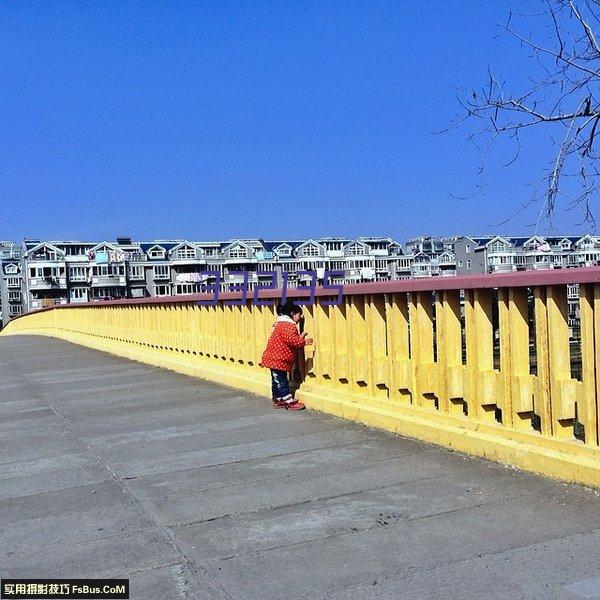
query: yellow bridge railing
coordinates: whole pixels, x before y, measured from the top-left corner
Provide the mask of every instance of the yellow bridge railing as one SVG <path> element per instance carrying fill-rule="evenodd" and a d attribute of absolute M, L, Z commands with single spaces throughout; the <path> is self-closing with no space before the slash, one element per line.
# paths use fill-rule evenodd
<path fill-rule="evenodd" d="M 304 306 L 304 328 L 315 340 L 315 347 L 307 347 L 298 367 L 298 397 L 312 408 L 482 457 L 505 462 L 533 472 L 600 487 L 599 409 L 600 359 L 600 267 L 557 271 L 399 281 L 344 286 L 341 304 L 331 304 L 331 291 L 318 288 L 314 304 Z M 230 291 L 213 306 L 197 304 L 207 295 L 60 306 L 27 314 L 11 322 L 1 335 L 26 334 L 48 335 L 270 397 L 269 372 L 258 365 L 276 315 L 274 306 L 258 306 L 249 300 L 237 306 L 226 303 L 242 297 Z M 260 298 L 277 298 L 281 291 L 263 291 Z M 568 298 L 573 283 L 579 286 L 578 296 Z M 301 291 L 288 290 L 288 296 L 300 295 Z"/>

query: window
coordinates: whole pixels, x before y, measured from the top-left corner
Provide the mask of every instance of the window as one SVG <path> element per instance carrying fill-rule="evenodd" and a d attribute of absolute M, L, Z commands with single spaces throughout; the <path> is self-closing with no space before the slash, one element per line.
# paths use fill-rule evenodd
<path fill-rule="evenodd" d="M 463 262 L 464 261 L 460 260 L 458 262 L 458 267 L 463 267 Z"/>
<path fill-rule="evenodd" d="M 318 256 L 319 252 L 318 247 L 312 244 L 305 246 L 302 251 L 304 256 Z"/>
<path fill-rule="evenodd" d="M 507 249 L 507 245 L 503 242 L 498 240 L 493 243 L 489 246 L 489 250 L 492 252 L 506 251 Z"/>
<path fill-rule="evenodd" d="M 92 267 L 92 274 L 95 276 L 100 276 L 104 277 L 124 275 L 124 265 L 97 265 Z"/>
<path fill-rule="evenodd" d="M 74 288 L 70 290 L 70 296 L 71 300 L 76 301 L 87 300 L 88 296 L 88 292 L 87 288 Z"/>
<path fill-rule="evenodd" d="M 247 258 L 248 252 L 246 248 L 241 246 L 236 246 L 232 248 L 231 248 L 229 252 L 230 259 L 231 258 Z"/>
<path fill-rule="evenodd" d="M 468 243 L 465 247 L 465 253 L 470 253 L 471 251 L 471 245 L 469 244 Z"/>
<path fill-rule="evenodd" d="M 19 305 L 11 305 L 9 308 L 9 315 L 13 316 L 22 314 L 22 307 Z"/>
<path fill-rule="evenodd" d="M 471 260 L 467 260 L 466 263 L 466 267 L 467 269 L 471 269 Z"/>
<path fill-rule="evenodd" d="M 198 288 L 197 284 L 193 283 L 186 283 L 184 284 L 179 284 L 175 285 L 174 290 L 174 294 L 177 295 L 194 294 L 198 293 Z"/>
<path fill-rule="evenodd" d="M 282 270 L 285 272 L 293 272 L 297 271 L 299 267 L 298 263 L 292 262 L 290 263 L 283 263 L 282 266 Z"/>
<path fill-rule="evenodd" d="M 16 277 L 10 277 L 8 278 L 7 279 L 7 286 L 10 287 L 20 287 L 20 278 Z"/>
<path fill-rule="evenodd" d="M 9 291 L 8 297 L 9 301 L 20 301 L 21 299 L 21 292 L 19 291 Z"/>
<path fill-rule="evenodd" d="M 150 258 L 164 258 L 165 253 L 164 249 L 160 248 L 155 248 L 151 250 L 150 250 L 149 254 Z"/>
<path fill-rule="evenodd" d="M 366 253 L 363 247 L 359 244 L 352 244 L 348 249 L 348 254 L 351 255 L 361 255 Z"/>
<path fill-rule="evenodd" d="M 155 289 L 155 295 L 158 296 L 168 296 L 170 293 L 169 289 L 170 285 L 157 285 Z"/>
<path fill-rule="evenodd" d="M 141 265 L 134 265 L 129 267 L 129 275 L 131 279 L 143 279 L 144 277 L 144 267 Z"/>
<path fill-rule="evenodd" d="M 87 268 L 82 266 L 76 267 L 69 267 L 69 279 L 72 281 L 85 281 L 87 278 Z"/>
<path fill-rule="evenodd" d="M 196 252 L 194 248 L 189 246 L 185 246 L 176 251 L 176 258 L 180 260 L 183 259 L 194 259 L 196 256 Z"/>
<path fill-rule="evenodd" d="M 290 256 L 291 252 L 291 248 L 288 246 L 283 246 L 278 248 L 278 254 L 282 256 Z"/>
<path fill-rule="evenodd" d="M 166 279 L 164 278 L 169 278 L 169 266 L 167 265 L 157 265 L 155 266 L 154 267 L 154 277 L 157 278 Z"/>

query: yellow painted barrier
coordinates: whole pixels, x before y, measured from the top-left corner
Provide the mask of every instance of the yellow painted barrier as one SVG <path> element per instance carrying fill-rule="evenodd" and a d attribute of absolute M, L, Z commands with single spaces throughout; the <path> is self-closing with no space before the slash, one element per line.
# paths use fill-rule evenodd
<path fill-rule="evenodd" d="M 464 277 L 345 286 L 341 305 L 328 305 L 326 292 L 319 290 L 314 305 L 304 307 L 304 328 L 315 340 L 314 348 L 308 347 L 299 368 L 302 379 L 297 395 L 310 408 L 559 479 L 600 487 L 599 408 L 600 370 L 600 268 L 556 272 Z M 188 297 L 63 306 L 30 313 L 11 322 L 0 335 L 32 334 L 52 336 L 111 353 L 270 397 L 269 372 L 258 365 L 275 317 L 275 308 L 246 302 L 238 307 L 220 301 L 214 306 L 198 306 L 197 299 Z M 571 340 L 568 314 L 567 283 L 580 283 L 580 295 L 575 307 L 580 317 L 581 339 Z"/>

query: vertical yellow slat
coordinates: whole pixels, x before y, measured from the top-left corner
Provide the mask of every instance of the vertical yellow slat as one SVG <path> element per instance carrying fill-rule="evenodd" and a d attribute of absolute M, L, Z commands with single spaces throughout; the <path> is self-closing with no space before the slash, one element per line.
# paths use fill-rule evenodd
<path fill-rule="evenodd" d="M 437 384 L 432 380 L 432 367 L 434 360 L 434 351 L 433 312 L 432 297 L 430 292 L 416 292 L 411 295 L 409 306 L 410 340 L 412 377 L 412 388 L 413 402 L 416 406 L 434 408 L 434 401 L 432 397 L 437 391 Z"/>
<path fill-rule="evenodd" d="M 598 418 L 596 356 L 597 351 L 595 329 L 595 297 L 597 293 L 597 286 L 593 284 L 586 285 L 580 285 L 580 317 L 581 331 L 582 373 L 583 387 L 581 395 L 581 400 L 578 404 L 578 419 L 585 427 L 585 444 L 590 445 L 598 445 Z"/>
<path fill-rule="evenodd" d="M 500 367 L 503 385 L 503 393 L 500 405 L 502 409 L 503 422 L 506 426 L 526 429 L 531 428 L 531 413 L 533 409 L 533 390 L 529 373 L 529 336 L 528 313 L 528 297 L 526 288 L 499 289 L 500 345 Z"/>
<path fill-rule="evenodd" d="M 390 381 L 390 366 L 387 348 L 387 342 L 385 302 L 383 294 L 370 294 L 365 298 L 366 304 L 367 350 L 367 355 L 369 371 L 369 392 L 377 398 L 387 399 L 389 395 Z"/>
<path fill-rule="evenodd" d="M 569 338 L 569 330 L 567 314 L 566 286 L 548 286 L 547 292 L 548 341 L 550 386 L 550 395 L 552 407 L 553 427 L 553 435 L 562 438 L 571 438 L 573 434 L 573 422 L 575 415 L 576 389 L 576 382 L 571 380 Z"/>
<path fill-rule="evenodd" d="M 438 350 L 440 410 L 451 413 L 462 414 L 463 410 L 464 394 L 462 372 L 462 346 L 460 308 L 460 299 L 458 291 L 446 291 L 437 294 L 436 303 L 437 333 Z"/>
<path fill-rule="evenodd" d="M 348 329 L 348 321 L 347 316 L 349 312 L 350 299 L 346 295 L 340 305 L 332 307 L 333 322 L 334 350 L 333 354 L 335 361 L 335 379 L 334 384 L 343 390 L 347 390 L 351 380 L 351 374 L 349 368 L 348 348 L 349 344 Z"/>
<path fill-rule="evenodd" d="M 408 299 L 406 293 L 388 294 L 386 309 L 387 318 L 386 322 L 388 346 L 388 352 L 390 363 L 390 399 L 400 404 L 410 404 L 412 400 L 411 393 L 411 383 L 409 377 L 409 330 Z"/>
<path fill-rule="evenodd" d="M 467 399 L 469 416 L 480 420 L 493 421 L 496 395 L 493 373 L 493 333 L 492 310 L 492 298 L 490 289 L 478 289 L 476 290 L 467 290 L 465 294 L 466 324 L 467 382 Z"/>
<path fill-rule="evenodd" d="M 600 444 L 600 408 L 599 404 L 600 400 L 600 285 L 596 284 L 594 287 L 594 344 L 597 351 L 595 354 L 596 390 L 595 388 L 596 406 L 596 436 Z"/>
<path fill-rule="evenodd" d="M 366 295 L 354 295 L 349 298 L 347 325 L 348 347 L 345 349 L 348 357 L 348 370 L 351 375 L 351 380 L 352 392 L 357 393 L 361 393 L 367 385 L 372 384 L 369 380 L 369 372 L 367 348 L 368 341 L 367 337 L 365 313 L 366 311 Z"/>

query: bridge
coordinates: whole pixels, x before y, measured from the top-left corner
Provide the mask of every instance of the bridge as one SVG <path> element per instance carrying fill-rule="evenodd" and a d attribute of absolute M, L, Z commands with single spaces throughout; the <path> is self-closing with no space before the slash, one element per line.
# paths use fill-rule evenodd
<path fill-rule="evenodd" d="M 317 338 L 314 351 L 300 358 L 297 394 L 310 408 L 295 414 L 271 409 L 265 372 L 257 363 L 273 317 L 273 307 L 241 302 L 239 294 L 225 295 L 216 305 L 197 305 L 200 298 L 154 299 L 57 308 L 30 313 L 12 322 L 0 335 L 0 436 L 2 443 L 0 501 L 1 577 L 129 577 L 132 598 L 600 598 L 597 553 L 600 536 L 600 502 L 598 495 L 597 378 L 600 268 L 573 271 L 346 286 L 342 306 L 326 304 L 328 295 L 319 289 L 315 305 L 305 307 L 306 329 Z M 574 345 L 569 330 L 566 285 L 579 284 L 580 341 Z"/>

